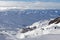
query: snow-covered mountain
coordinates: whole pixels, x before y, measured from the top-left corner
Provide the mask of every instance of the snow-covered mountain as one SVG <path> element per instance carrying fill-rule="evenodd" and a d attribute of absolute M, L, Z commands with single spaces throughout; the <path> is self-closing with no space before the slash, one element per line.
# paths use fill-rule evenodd
<path fill-rule="evenodd" d="M 10 27 L 14 28 L 24 26 L 28 26 L 33 24 L 33 23 L 43 20 L 41 21 L 48 20 L 49 20 L 56 17 L 60 16 L 60 10 L 54 9 L 56 10 L 52 9 L 54 10 L 50 9 L 49 11 L 48 9 L 44 10 L 34 10 L 28 9 L 24 10 L 16 9 L 10 9 L 8 10 L 0 11 L 0 26 L 6 27 Z"/>
<path fill-rule="evenodd" d="M 32 38 L 32 39 L 33 40 L 33 38 L 38 37 L 39 36 L 40 37 L 44 35 L 51 34 L 60 34 L 60 28 L 59 30 L 60 26 L 59 27 L 60 24 L 54 24 L 54 23 L 50 25 L 48 25 L 49 21 L 54 19 L 55 18 L 60 16 L 60 9 L 39 9 L 41 10 L 35 9 L 27 9 L 23 10 L 17 9 L 8 9 L 10 10 L 6 10 L 0 11 L 0 31 L 3 31 L 1 32 L 0 33 L 4 34 L 2 33 L 6 33 L 4 35 L 6 34 L 6 38 L 7 36 L 6 40 L 9 40 L 11 37 L 11 40 L 20 40 L 20 39 L 24 40 L 26 37 L 26 39 L 30 38 L 28 39 Z M 21 29 L 23 29 L 24 28 L 32 28 L 32 30 L 24 33 L 21 33 Z M 54 27 L 56 27 L 57 25 L 57 29 L 54 29 Z M 34 30 L 33 27 L 36 27 Z M 6 30 L 6 31 L 5 32 L 5 30 Z"/>
<path fill-rule="evenodd" d="M 19 30 L 16 36 L 16 37 L 21 39 L 26 38 L 34 37 L 39 36 L 45 35 L 48 34 L 60 34 L 60 23 L 56 24 L 52 23 L 54 24 L 48 25 L 46 24 L 48 21 L 44 21 L 44 22 L 41 26 L 40 24 L 42 23 L 37 22 L 30 26 L 27 26 L 31 28 L 32 28 L 36 26 L 37 28 L 31 31 L 31 30 L 28 31 L 24 33 L 21 33 L 22 30 L 20 28 L 20 32 Z M 44 23 L 46 25 L 43 26 Z M 56 26 L 56 30 L 55 28 Z M 27 30 L 27 29 L 26 28 L 26 30 Z M 24 31 L 25 31 L 25 30 L 24 29 Z M 46 23 L 45 23 L 45 22 L 46 22 Z"/>

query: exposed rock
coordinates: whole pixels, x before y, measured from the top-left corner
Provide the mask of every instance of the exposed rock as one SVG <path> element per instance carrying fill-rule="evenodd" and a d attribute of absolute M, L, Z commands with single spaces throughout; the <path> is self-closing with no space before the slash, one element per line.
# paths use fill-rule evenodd
<path fill-rule="evenodd" d="M 35 26 L 31 28 L 27 27 L 29 28 L 23 28 L 21 32 L 22 33 L 23 33 L 34 30 L 35 28 L 36 30 L 36 26 Z"/>
<path fill-rule="evenodd" d="M 58 24 L 60 21 L 60 17 L 55 18 L 54 20 L 52 20 L 48 23 L 49 25 L 53 23 Z"/>

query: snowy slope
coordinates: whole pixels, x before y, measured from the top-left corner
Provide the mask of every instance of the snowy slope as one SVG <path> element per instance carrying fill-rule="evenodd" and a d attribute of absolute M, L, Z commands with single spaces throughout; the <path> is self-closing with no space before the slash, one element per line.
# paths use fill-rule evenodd
<path fill-rule="evenodd" d="M 52 24 L 52 25 L 48 25 L 49 20 L 50 21 L 52 19 L 56 18 L 57 17 L 60 16 L 60 10 L 59 9 L 44 9 L 44 10 L 41 9 L 41 10 L 32 10 L 32 9 L 20 10 L 20 9 L 9 9 L 9 10 L 0 11 L 0 27 L 2 27 L 0 28 L 0 32 L 1 32 L 1 28 L 4 28 L 3 32 L 7 32 L 8 34 L 6 34 L 6 36 L 5 36 L 5 34 L 2 36 L 2 40 L 4 40 L 3 38 L 5 38 L 6 37 L 6 40 L 9 40 L 9 38 L 13 38 L 11 40 L 15 40 L 16 39 L 16 40 L 20 40 L 21 38 L 22 40 L 26 39 L 26 40 L 28 40 L 29 37 L 29 39 L 32 38 L 32 40 L 33 40 L 33 38 L 37 37 L 39 39 L 39 36 L 41 38 L 41 36 L 45 37 L 44 35 L 47 35 L 47 34 L 60 34 L 60 29 L 54 29 L 54 27 L 58 26 L 57 27 L 60 27 L 60 26 L 59 26 L 60 24 Z M 32 27 L 36 26 L 36 29 L 33 30 L 31 31 L 29 31 L 25 33 L 20 33 L 21 28 L 26 28 L 26 27 L 29 27 L 32 28 Z M 18 31 L 16 32 L 16 30 Z M 15 34 L 13 34 L 14 32 Z M 17 29 L 18 28 L 18 30 Z M 5 31 L 5 30 L 7 30 Z M 11 33 L 11 32 L 13 32 Z M 17 32 L 19 32 L 17 33 Z M 8 37 L 10 37 L 8 38 Z M 15 32 L 16 32 L 16 33 Z M 2 33 L 3 34 L 3 33 Z M 10 35 L 9 35 L 10 34 Z M 1 37 L 0 37 L 1 38 Z M 43 40 L 43 39 L 42 40 Z"/>
<path fill-rule="evenodd" d="M 28 31 L 29 32 L 21 33 L 19 30 L 16 36 L 17 38 L 19 38 L 19 39 L 24 39 L 24 38 L 33 38 L 39 36 L 47 35 L 47 34 L 60 34 L 60 29 L 59 28 L 60 28 L 60 23 L 56 24 L 53 23 L 53 24 L 49 25 L 46 24 L 48 21 L 46 20 L 46 22 L 42 24 L 45 24 L 44 26 L 43 25 L 40 26 L 40 23 L 39 22 L 37 22 L 30 26 L 29 26 L 31 29 L 33 27 L 36 26 L 37 28 L 31 31 Z M 54 28 L 57 27 L 57 29 Z M 41 27 L 42 26 L 42 27 Z"/>
<path fill-rule="evenodd" d="M 48 35 L 36 36 L 38 37 L 30 38 L 26 38 L 22 40 L 60 40 L 60 35 L 58 34 L 48 34 Z"/>

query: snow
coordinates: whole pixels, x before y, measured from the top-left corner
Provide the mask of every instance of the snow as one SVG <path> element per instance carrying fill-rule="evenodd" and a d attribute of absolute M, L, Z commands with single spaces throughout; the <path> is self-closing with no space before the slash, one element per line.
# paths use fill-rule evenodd
<path fill-rule="evenodd" d="M 55 11 L 55 13 L 58 13 L 58 11 Z"/>
<path fill-rule="evenodd" d="M 60 23 L 59 24 L 51 24 L 51 25 L 47 25 L 46 27 L 41 27 L 39 26 L 40 23 L 39 22 L 34 23 L 34 25 L 31 25 L 32 27 L 37 26 L 35 25 L 36 24 L 38 23 L 38 25 L 39 27 L 36 28 L 35 30 L 32 31 L 29 31 L 25 33 L 21 33 L 19 32 L 17 33 L 17 38 L 19 38 L 20 39 L 33 37 L 32 38 L 37 36 L 47 35 L 47 34 L 60 34 L 60 29 L 54 29 L 54 27 L 60 27 L 59 25 Z M 42 28 L 44 28 L 42 29 Z M 43 29 L 44 29 L 44 30 Z"/>
<path fill-rule="evenodd" d="M 54 37 L 56 37 L 56 39 L 55 40 L 58 39 L 59 40 L 60 38 L 59 39 L 60 35 L 60 23 L 56 24 L 52 23 L 54 24 L 48 25 L 49 21 L 59 16 L 60 16 L 59 10 L 27 10 L 29 9 L 25 10 L 14 9 L 10 9 L 8 10 L 2 11 L 4 10 L 0 11 L 0 28 L 1 26 L 0 31 L 0 35 L 2 31 L 3 37 L 4 39 L 5 36 L 4 35 L 6 35 L 6 40 L 9 40 L 10 37 L 11 40 L 54 40 Z M 34 30 L 23 33 L 21 33 L 22 28 L 29 28 L 27 27 L 31 28 L 35 27 L 36 25 L 36 29 L 34 29 Z M 54 29 L 54 27 L 57 27 L 57 29 Z M 2 40 L 4 40 L 3 38 Z M 52 12 L 51 13 L 51 11 L 52 11 Z M 1 17 L 1 15 L 2 15 L 2 16 Z M 10 28 L 10 29 L 9 30 L 9 28 Z M 4 34 L 4 33 L 5 33 L 6 34 Z M 1 37 L 0 36 L 0 38 L 1 38 Z M 50 38 L 51 39 L 49 39 L 49 38 Z"/>
<path fill-rule="evenodd" d="M 60 40 L 60 35 L 58 34 L 48 34 L 48 35 L 36 36 L 38 37 L 30 38 L 26 38 L 22 40 Z"/>

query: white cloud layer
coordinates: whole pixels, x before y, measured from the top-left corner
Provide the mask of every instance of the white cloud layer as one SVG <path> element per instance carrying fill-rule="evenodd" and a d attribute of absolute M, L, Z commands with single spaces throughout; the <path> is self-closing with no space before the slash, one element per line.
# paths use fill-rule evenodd
<path fill-rule="evenodd" d="M 4 8 L 2 7 L 7 8 L 13 8 L 26 9 L 47 9 L 50 8 L 48 9 L 52 8 L 56 9 L 60 9 L 60 3 L 52 2 L 20 2 L 16 1 L 18 2 L 14 1 L 0 1 L 0 9 Z"/>

